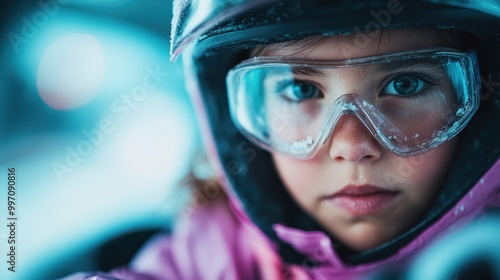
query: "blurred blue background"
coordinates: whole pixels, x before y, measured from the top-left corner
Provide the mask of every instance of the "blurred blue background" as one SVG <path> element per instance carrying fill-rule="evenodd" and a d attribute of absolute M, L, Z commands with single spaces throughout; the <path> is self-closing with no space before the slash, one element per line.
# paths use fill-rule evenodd
<path fill-rule="evenodd" d="M 188 194 L 179 183 L 188 171 L 193 157 L 199 149 L 199 138 L 194 119 L 194 113 L 185 90 L 181 62 L 169 63 L 169 38 L 172 2 L 168 0 L 41 0 L 37 1 L 10 1 L 2 6 L 2 26 L 0 98 L 0 181 L 4 183 L 0 193 L 0 260 L 7 260 L 7 168 L 15 166 L 17 178 L 16 200 L 17 232 L 16 273 L 9 272 L 5 261 L 0 261 L 0 279 L 53 279 L 77 271 L 99 269 L 99 256 L 104 243 L 131 232 L 152 231 L 168 227 L 174 215 L 188 198 Z"/>

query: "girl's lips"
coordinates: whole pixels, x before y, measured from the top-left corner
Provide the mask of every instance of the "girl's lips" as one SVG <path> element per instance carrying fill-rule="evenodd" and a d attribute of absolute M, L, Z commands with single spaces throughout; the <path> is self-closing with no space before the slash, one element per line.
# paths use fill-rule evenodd
<path fill-rule="evenodd" d="M 357 186 L 349 185 L 332 195 L 327 197 L 327 199 L 346 212 L 353 216 L 373 215 L 380 211 L 394 199 L 398 196 L 399 192 L 385 189 L 380 187 L 369 185 L 365 185 Z"/>

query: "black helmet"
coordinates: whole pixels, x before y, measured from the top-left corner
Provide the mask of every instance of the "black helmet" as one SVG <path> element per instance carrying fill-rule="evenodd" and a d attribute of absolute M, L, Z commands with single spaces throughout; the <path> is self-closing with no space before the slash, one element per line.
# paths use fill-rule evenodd
<path fill-rule="evenodd" d="M 463 31 L 475 38 L 474 47 L 478 54 L 483 87 L 480 108 L 463 132 L 451 170 L 439 196 L 431 209 L 422 220 L 404 233 L 387 243 L 366 251 L 355 253 L 341 247 L 337 250 L 345 262 L 353 265 L 380 260 L 395 253 L 441 217 L 458 202 L 500 157 L 500 95 L 499 91 L 500 75 L 500 3 L 494 0 L 472 1 L 397 1 L 360 1 L 292 0 L 282 1 L 260 0 L 236 0 L 198 1 L 180 0 L 174 2 L 174 13 L 171 43 L 171 54 L 174 61 L 182 52 L 188 88 L 197 104 L 201 105 L 206 115 L 201 117 L 201 122 L 208 125 L 210 132 L 209 138 L 230 187 L 230 191 L 235 193 L 250 218 L 269 238 L 277 243 L 282 257 L 289 263 L 302 263 L 305 257 L 286 244 L 281 242 L 272 229 L 273 224 L 280 223 L 304 230 L 323 230 L 321 226 L 299 208 L 285 189 L 277 174 L 269 153 L 262 150 L 244 138 L 231 121 L 226 94 L 225 76 L 230 69 L 249 56 L 249 50 L 254 46 L 298 39 L 313 35 L 335 35 L 371 31 L 375 29 L 426 28 Z"/>

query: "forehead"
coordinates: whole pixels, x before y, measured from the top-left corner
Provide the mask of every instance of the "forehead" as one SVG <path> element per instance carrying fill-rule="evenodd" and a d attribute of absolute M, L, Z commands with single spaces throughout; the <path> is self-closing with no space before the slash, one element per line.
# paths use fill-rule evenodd
<path fill-rule="evenodd" d="M 446 31 L 415 29 L 409 29 L 405 30 L 379 30 L 368 33 L 358 33 L 347 35 L 343 35 L 324 37 L 314 37 L 290 43 L 280 43 L 266 46 L 259 55 L 266 56 L 284 56 L 293 58 L 322 59 L 334 60 L 354 58 L 394 52 L 435 47 L 443 47 L 447 45 Z"/>

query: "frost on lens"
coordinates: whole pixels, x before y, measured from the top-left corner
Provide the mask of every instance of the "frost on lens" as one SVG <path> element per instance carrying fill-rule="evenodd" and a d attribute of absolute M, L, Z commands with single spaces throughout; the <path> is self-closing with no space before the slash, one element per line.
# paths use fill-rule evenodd
<path fill-rule="evenodd" d="M 311 136 L 307 136 L 307 138 L 303 140 L 293 142 L 290 146 L 290 150 L 295 154 L 304 154 L 309 152 L 310 148 L 313 144 L 314 142 Z"/>
<path fill-rule="evenodd" d="M 456 115 L 458 117 L 460 117 L 464 115 L 466 110 L 463 108 L 459 108 L 461 109 L 457 110 Z"/>

